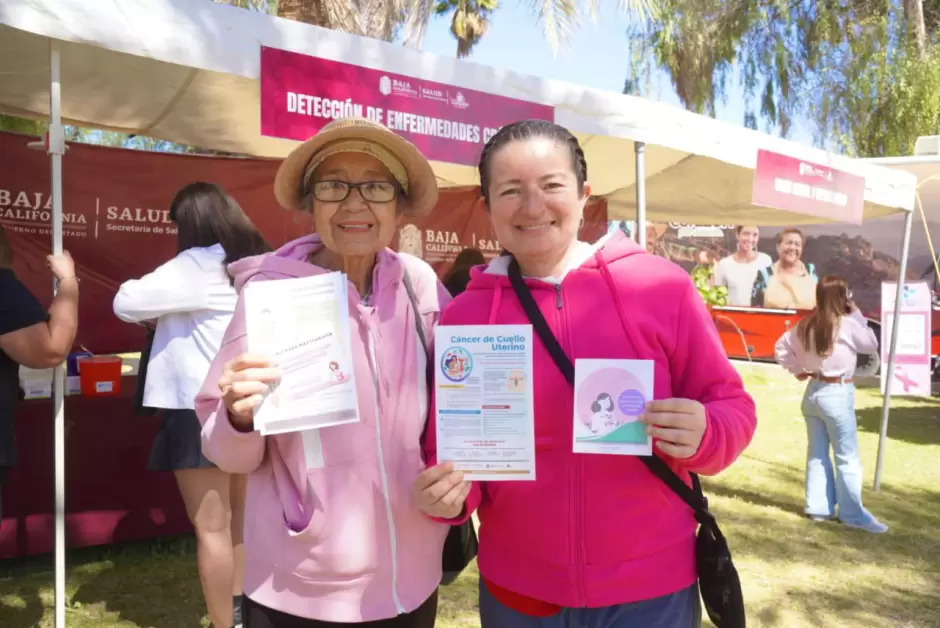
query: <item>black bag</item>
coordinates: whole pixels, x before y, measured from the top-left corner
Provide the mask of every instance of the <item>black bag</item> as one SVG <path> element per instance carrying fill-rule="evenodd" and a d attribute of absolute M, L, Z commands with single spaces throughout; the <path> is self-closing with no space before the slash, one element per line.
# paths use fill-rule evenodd
<path fill-rule="evenodd" d="M 147 334 L 144 346 L 140 356 L 137 375 L 137 384 L 133 402 L 132 411 L 134 415 L 141 416 L 152 416 L 158 413 L 159 409 L 145 406 L 143 402 L 147 372 L 155 335 L 155 327 L 146 326 Z"/>
<path fill-rule="evenodd" d="M 473 523 L 471 518 L 462 524 L 450 527 L 445 542 L 442 555 L 442 577 L 441 584 L 446 586 L 454 582 L 462 572 L 477 555 L 478 547 L 478 541 Z M 404 275 L 404 284 L 415 315 L 417 332 L 426 354 L 430 351 L 425 329 L 420 319 L 416 295 L 406 269 Z M 425 423 L 420 439 L 423 445 L 427 431 L 428 422 Z M 429 356 L 429 365 L 433 358 Z"/>
<path fill-rule="evenodd" d="M 692 489 L 657 455 L 639 457 L 649 470 L 668 486 L 695 512 L 695 518 L 700 525 L 696 540 L 696 563 L 699 586 L 705 609 L 711 621 L 719 628 L 746 628 L 746 619 L 743 597 L 739 576 L 733 563 L 730 550 L 714 516 L 710 512 L 697 474 L 691 473 Z M 513 258 L 510 262 L 508 274 L 513 288 L 535 331 L 568 382 L 573 386 L 575 375 L 574 366 L 553 334 L 523 278 L 517 261 Z"/>

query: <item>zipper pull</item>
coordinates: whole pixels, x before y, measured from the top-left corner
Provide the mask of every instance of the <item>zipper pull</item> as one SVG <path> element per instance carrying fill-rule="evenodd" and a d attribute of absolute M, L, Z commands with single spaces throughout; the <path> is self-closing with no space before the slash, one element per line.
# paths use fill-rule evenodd
<path fill-rule="evenodd" d="M 562 295 L 561 291 L 562 287 L 560 283 L 555 285 L 556 291 L 556 304 L 558 310 L 562 309 Z"/>

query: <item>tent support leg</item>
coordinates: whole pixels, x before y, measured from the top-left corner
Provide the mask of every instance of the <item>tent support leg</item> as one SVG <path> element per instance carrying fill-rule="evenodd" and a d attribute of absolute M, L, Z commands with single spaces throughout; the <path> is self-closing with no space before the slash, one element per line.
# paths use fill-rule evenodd
<path fill-rule="evenodd" d="M 646 248 L 646 200 L 645 177 L 645 142 L 634 142 L 635 156 L 636 208 L 636 241 L 641 247 Z"/>
<path fill-rule="evenodd" d="M 886 369 L 882 414 L 873 487 L 875 491 L 880 491 L 881 479 L 887 435 L 889 417 L 891 392 L 892 386 L 899 327 L 898 322 L 898 314 L 902 301 L 909 253 L 913 215 L 913 210 L 906 213 L 905 218 L 899 274 L 897 285 L 892 329 L 889 344 L 889 351 Z M 881 321 L 883 326 L 885 321 Z"/>
<path fill-rule="evenodd" d="M 55 628 L 65 628 L 66 584 L 65 485 L 65 453 L 64 370 L 60 364 L 53 371 L 54 450 L 55 478 L 54 500 L 55 522 Z M 63 128 L 61 122 L 61 97 L 60 52 L 58 41 L 52 40 L 50 44 L 50 117 L 48 131 L 48 152 L 51 158 L 52 216 L 52 253 L 59 256 L 63 252 L 62 201 L 62 156 L 65 152 Z M 55 284 L 52 291 L 57 292 Z"/>

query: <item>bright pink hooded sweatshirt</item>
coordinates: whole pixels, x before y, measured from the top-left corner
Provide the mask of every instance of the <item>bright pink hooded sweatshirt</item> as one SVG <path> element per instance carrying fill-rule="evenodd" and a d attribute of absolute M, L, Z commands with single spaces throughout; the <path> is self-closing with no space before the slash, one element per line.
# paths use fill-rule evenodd
<path fill-rule="evenodd" d="M 573 390 L 533 331 L 536 462 L 537 481 L 475 482 L 467 501 L 466 517 L 479 507 L 480 534 L 479 569 L 485 580 L 514 593 L 564 607 L 601 607 L 655 598 L 682 590 L 696 582 L 694 547 L 697 525 L 691 510 L 635 456 L 573 454 Z M 620 233 L 583 255 L 584 260 L 558 283 L 526 279 L 538 306 L 570 359 L 646 359 L 655 361 L 654 397 L 695 399 L 705 406 L 708 423 L 698 453 L 686 460 L 663 459 L 689 483 L 688 471 L 711 475 L 727 468 L 748 445 L 756 428 L 755 406 L 725 354 L 714 324 L 688 274 L 670 261 L 649 254 Z M 475 268 L 466 291 L 452 301 L 441 318 L 441 325 L 525 324 L 529 322 L 506 276 L 506 258 L 497 258 L 486 268 Z M 435 429 L 429 429 L 425 450 L 430 464 L 436 463 Z"/>
<path fill-rule="evenodd" d="M 296 616 L 332 622 L 363 622 L 393 617 L 418 608 L 433 592 L 441 580 L 441 557 L 448 526 L 423 516 L 412 496 L 412 482 L 424 468 L 419 440 L 428 409 L 426 359 L 417 333 L 414 313 L 402 280 L 405 266 L 416 292 L 421 318 L 430 338 L 442 307 L 451 299 L 431 268 L 420 259 L 386 250 L 379 253 L 374 272 L 371 305 L 363 304 L 354 286 L 349 287 L 350 328 L 361 422 L 311 430 L 312 441 L 304 442 L 299 432 L 272 436 L 236 431 L 230 422 L 217 385 L 225 363 L 247 350 L 244 302 L 240 296 L 234 316 L 195 404 L 202 426 L 203 453 L 223 471 L 248 475 L 244 539 L 246 558 L 244 593 L 257 603 Z M 230 266 L 238 292 L 248 282 L 307 276 L 327 272 L 305 261 L 321 244 L 315 235 L 291 242 L 274 253 L 240 260 Z M 312 470 L 305 460 L 305 445 L 317 451 L 307 451 Z"/>

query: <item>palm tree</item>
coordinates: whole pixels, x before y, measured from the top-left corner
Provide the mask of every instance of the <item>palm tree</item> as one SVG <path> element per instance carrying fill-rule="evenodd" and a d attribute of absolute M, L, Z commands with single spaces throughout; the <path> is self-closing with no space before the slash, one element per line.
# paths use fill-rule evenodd
<path fill-rule="evenodd" d="M 405 21 L 407 0 L 213 0 L 246 9 L 253 10 L 292 20 L 358 35 L 389 41 L 394 39 L 401 24 Z"/>
<path fill-rule="evenodd" d="M 457 58 L 463 58 L 469 56 L 473 48 L 488 31 L 490 14 L 498 8 L 498 0 L 438 0 L 434 6 L 434 13 L 438 15 L 452 14 L 451 25 L 451 33 L 457 41 Z"/>
<path fill-rule="evenodd" d="M 411 0 L 406 12 L 409 19 L 407 35 L 404 43 L 415 47 L 419 46 L 431 14 L 443 15 L 452 14 L 451 31 L 457 42 L 457 57 L 466 57 L 487 32 L 492 13 L 499 8 L 498 0 Z M 593 20 L 598 17 L 598 0 L 521 0 L 529 7 L 542 27 L 544 35 L 555 54 L 566 47 L 572 34 L 586 16 Z M 641 20 L 657 16 L 660 0 L 617 0 L 621 10 Z"/>
<path fill-rule="evenodd" d="M 280 17 L 351 33 L 391 41 L 403 30 L 402 42 L 407 46 L 419 48 L 432 15 L 451 15 L 451 31 L 457 42 L 457 57 L 466 58 L 487 32 L 492 14 L 499 8 L 498 0 L 215 0 L 233 5 L 275 14 Z M 523 0 L 530 8 L 542 26 L 544 34 L 552 49 L 556 53 L 567 45 L 570 35 L 580 24 L 585 15 L 593 19 L 597 18 L 598 0 Z M 662 0 L 617 0 L 623 11 L 642 20 L 657 15 Z"/>

